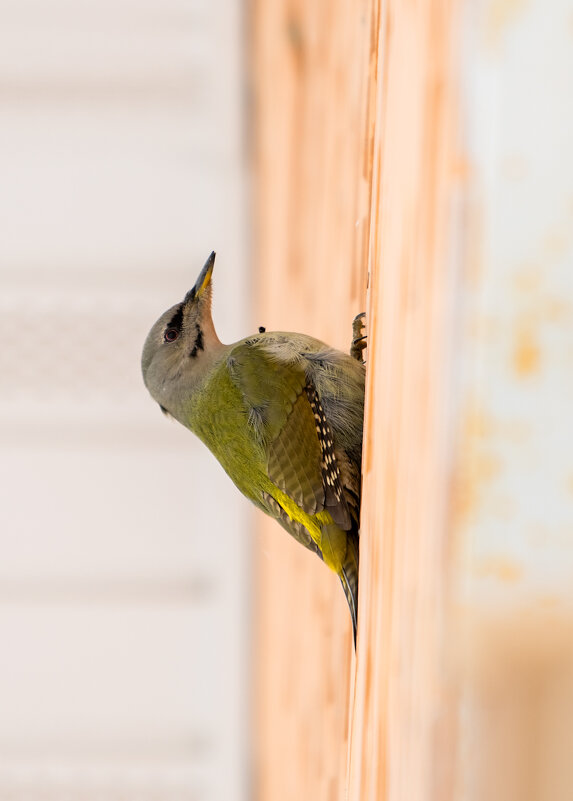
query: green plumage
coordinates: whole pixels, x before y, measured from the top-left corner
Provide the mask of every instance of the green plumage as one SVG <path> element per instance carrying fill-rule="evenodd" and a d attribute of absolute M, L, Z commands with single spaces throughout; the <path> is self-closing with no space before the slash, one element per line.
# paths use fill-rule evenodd
<path fill-rule="evenodd" d="M 185 300 L 165 313 L 152 328 L 143 350 L 142 365 L 146 386 L 163 408 L 198 436 L 213 453 L 242 493 L 265 512 L 276 519 L 296 540 L 320 556 L 340 577 L 356 631 L 360 478 L 364 391 L 364 368 L 361 362 L 306 335 L 286 333 L 262 333 L 226 347 L 219 342 L 212 323 L 210 308 L 213 255 Z"/>

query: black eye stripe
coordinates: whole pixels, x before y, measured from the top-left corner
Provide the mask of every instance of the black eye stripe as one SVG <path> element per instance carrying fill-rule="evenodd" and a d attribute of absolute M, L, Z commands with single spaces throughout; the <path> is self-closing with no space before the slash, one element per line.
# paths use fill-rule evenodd
<path fill-rule="evenodd" d="M 176 340 L 181 332 L 183 321 L 183 303 L 177 309 L 169 322 L 165 327 L 163 336 L 164 342 L 172 342 Z"/>
<path fill-rule="evenodd" d="M 166 329 L 173 328 L 180 332 L 182 327 L 183 319 L 183 307 L 181 304 L 178 308 L 169 322 L 166 327 Z"/>
<path fill-rule="evenodd" d="M 199 350 L 204 350 L 203 333 L 199 325 L 200 324 L 196 324 L 196 338 L 192 349 L 189 354 L 189 358 L 195 358 Z"/>

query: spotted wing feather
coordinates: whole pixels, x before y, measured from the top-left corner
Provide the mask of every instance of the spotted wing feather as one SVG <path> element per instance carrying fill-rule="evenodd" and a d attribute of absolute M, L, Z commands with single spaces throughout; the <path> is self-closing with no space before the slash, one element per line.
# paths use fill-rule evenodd
<path fill-rule="evenodd" d="M 250 340 L 234 349 L 229 359 L 231 374 L 241 391 L 248 408 L 249 420 L 255 434 L 263 444 L 267 455 L 268 477 L 305 512 L 311 516 L 327 508 L 335 523 L 345 530 L 351 529 L 350 516 L 344 493 L 333 435 L 316 389 L 309 380 L 302 361 L 283 360 L 265 351 L 264 346 L 255 340 Z"/>

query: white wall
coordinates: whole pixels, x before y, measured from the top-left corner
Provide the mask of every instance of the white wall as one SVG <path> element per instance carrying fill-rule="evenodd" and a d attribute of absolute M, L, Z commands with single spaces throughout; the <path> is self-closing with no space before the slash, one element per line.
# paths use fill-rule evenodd
<path fill-rule="evenodd" d="M 246 334 L 245 202 L 241 108 L 242 93 L 241 5 L 231 0 L 122 0 L 74 1 L 4 0 L 0 38 L 0 488 L 0 798 L 197 799 L 228 801 L 244 798 L 247 731 L 246 675 L 248 544 L 248 508 L 208 452 L 187 431 L 164 418 L 142 385 L 139 362 L 142 343 L 157 315 L 183 297 L 211 249 L 217 249 L 214 311 L 223 340 Z"/>

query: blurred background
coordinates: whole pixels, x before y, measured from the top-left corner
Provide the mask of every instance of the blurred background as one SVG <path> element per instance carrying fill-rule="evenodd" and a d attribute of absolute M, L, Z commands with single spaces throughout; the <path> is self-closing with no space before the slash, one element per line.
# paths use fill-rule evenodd
<path fill-rule="evenodd" d="M 0 0 L 0 800 L 319 801 L 569 801 L 573 796 L 573 432 L 570 409 L 573 392 L 573 6 L 570 0 L 429 0 L 422 4 L 393 0 L 113 0 Z M 257 328 L 302 330 L 346 350 L 354 314 L 368 310 L 368 368 L 358 645 L 355 656 L 346 605 L 335 576 L 271 522 L 257 518 L 204 447 L 179 425 L 165 419 L 142 385 L 139 364 L 142 342 L 157 316 L 185 295 L 212 248 L 218 252 L 214 278 L 214 318 L 223 342 L 239 339 Z"/>
<path fill-rule="evenodd" d="M 223 340 L 244 336 L 250 296 L 245 282 L 247 198 L 244 163 L 242 4 L 202 0 L 4 0 L 0 5 L 0 486 L 0 799 L 244 799 L 249 712 L 246 687 L 248 552 L 246 505 L 202 444 L 163 416 L 143 387 L 139 365 L 142 344 L 153 321 L 189 290 L 210 250 L 218 251 L 214 311 Z"/>

